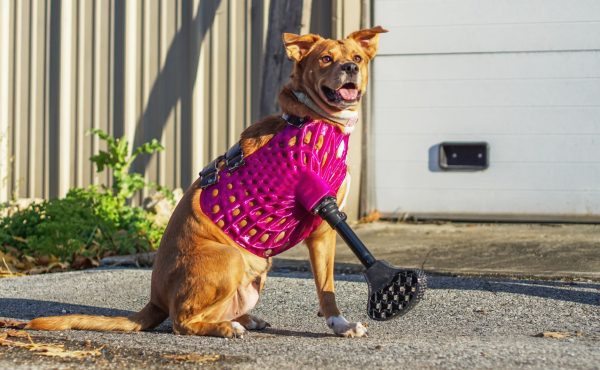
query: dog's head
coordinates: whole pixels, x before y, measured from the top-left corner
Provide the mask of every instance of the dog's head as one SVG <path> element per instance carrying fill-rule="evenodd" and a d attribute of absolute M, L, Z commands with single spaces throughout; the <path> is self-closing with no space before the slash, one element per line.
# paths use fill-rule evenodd
<path fill-rule="evenodd" d="M 361 30 L 354 32 L 344 39 L 340 40 L 325 39 L 316 34 L 299 35 L 287 33 L 283 33 L 283 40 L 288 57 L 295 62 L 291 84 L 292 89 L 304 92 L 318 105 L 327 112 L 332 112 L 357 109 L 360 100 L 365 91 L 368 79 L 368 63 L 376 55 L 378 44 L 379 34 L 388 31 L 378 26 L 373 28 Z"/>

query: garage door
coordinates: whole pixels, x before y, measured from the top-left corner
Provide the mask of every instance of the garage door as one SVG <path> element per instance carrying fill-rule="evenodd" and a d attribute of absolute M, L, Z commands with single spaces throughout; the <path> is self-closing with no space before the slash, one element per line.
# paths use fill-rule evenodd
<path fill-rule="evenodd" d="M 373 90 L 373 143 L 376 207 L 387 215 L 406 215 L 474 219 L 513 219 L 600 220 L 600 0 L 404 0 L 375 0 L 375 24 L 380 24 L 391 31 L 380 38 L 380 52 L 374 63 Z M 443 168 L 439 154 L 442 143 L 459 144 L 487 143 L 487 168 Z"/>

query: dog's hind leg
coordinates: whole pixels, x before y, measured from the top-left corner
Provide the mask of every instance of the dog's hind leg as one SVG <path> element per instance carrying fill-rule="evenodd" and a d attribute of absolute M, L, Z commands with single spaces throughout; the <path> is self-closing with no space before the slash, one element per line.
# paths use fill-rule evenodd
<path fill-rule="evenodd" d="M 258 291 L 253 295 L 247 293 L 252 290 L 254 281 L 248 277 L 243 257 L 240 251 L 235 248 L 212 241 L 203 241 L 198 248 L 186 254 L 186 258 L 180 261 L 182 265 L 179 271 L 185 271 L 185 275 L 180 275 L 174 285 L 181 288 L 172 295 L 170 309 L 174 332 L 178 334 L 191 335 L 202 335 L 224 337 L 241 337 L 245 331 L 244 326 L 235 319 L 247 313 L 254 305 L 258 299 Z"/>
<path fill-rule="evenodd" d="M 188 335 L 211 336 L 228 338 L 237 337 L 243 337 L 243 335 L 246 331 L 243 325 L 235 321 L 223 321 L 219 322 L 199 322 L 174 324 L 174 332 L 177 334 Z"/>
<path fill-rule="evenodd" d="M 263 330 L 266 328 L 271 326 L 269 323 L 253 315 L 245 314 L 235 319 L 235 321 L 241 324 L 245 329 L 250 330 Z"/>

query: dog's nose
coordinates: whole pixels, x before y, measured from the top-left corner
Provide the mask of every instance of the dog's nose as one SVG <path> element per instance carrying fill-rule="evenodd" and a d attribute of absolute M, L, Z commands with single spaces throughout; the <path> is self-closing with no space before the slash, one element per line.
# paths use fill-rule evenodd
<path fill-rule="evenodd" d="M 350 74 L 353 74 L 358 73 L 359 69 L 358 65 L 356 63 L 348 62 L 350 63 L 346 63 L 341 66 L 342 70 Z"/>

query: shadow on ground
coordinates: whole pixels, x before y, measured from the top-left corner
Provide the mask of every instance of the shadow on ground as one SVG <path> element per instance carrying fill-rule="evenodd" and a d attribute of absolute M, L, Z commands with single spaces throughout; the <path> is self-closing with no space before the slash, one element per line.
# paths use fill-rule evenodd
<path fill-rule="evenodd" d="M 64 303 L 58 302 L 28 299 L 14 298 L 0 298 L 0 317 L 7 317 L 24 320 L 29 320 L 41 316 L 58 316 L 68 314 L 81 314 L 111 316 L 127 316 L 135 313 L 130 311 L 90 306 Z"/>
<path fill-rule="evenodd" d="M 580 282 L 568 282 L 536 280 L 523 280 L 488 278 L 462 277 L 453 277 L 441 275 L 428 274 L 428 289 L 467 290 L 473 290 L 486 291 L 494 293 L 507 293 L 524 295 L 562 301 L 579 303 L 600 306 L 600 284 Z M 294 272 L 290 274 L 280 272 L 270 273 L 270 276 L 282 277 L 291 276 L 289 277 L 312 279 L 312 274 L 309 272 Z M 348 275 L 336 275 L 336 280 L 343 281 L 365 281 L 361 275 L 353 274 Z M 593 291 L 585 291 L 580 289 L 587 289 Z"/>
<path fill-rule="evenodd" d="M 428 282 L 428 289 L 465 290 L 472 290 L 487 291 L 494 294 L 501 293 L 517 294 L 543 298 L 553 300 L 600 306 L 600 285 L 591 283 L 541 281 L 498 279 L 464 278 L 441 276 L 430 276 Z M 52 316 L 70 314 L 82 314 L 112 316 L 128 316 L 135 312 L 124 310 L 40 300 L 17 298 L 0 298 L 0 317 L 4 317 L 22 320 L 28 320 L 41 316 Z M 318 337 L 329 336 L 329 334 L 301 332 L 277 329 L 269 329 L 262 333 L 269 335 L 299 337 Z M 272 273 L 271 276 L 281 278 L 290 277 L 312 279 L 311 273 L 294 273 L 288 274 Z M 363 277 L 356 275 L 337 275 L 336 279 L 342 281 L 361 281 Z M 171 331 L 171 323 L 167 321 L 154 330 L 160 332 Z"/>
<path fill-rule="evenodd" d="M 474 290 L 487 291 L 493 293 L 505 293 L 525 295 L 535 297 L 539 297 L 554 300 L 586 304 L 600 306 L 600 284 L 592 284 L 573 282 L 562 282 L 530 280 L 491 279 L 471 278 L 453 278 L 435 277 L 429 280 L 428 288 L 436 289 Z M 585 291 L 580 289 L 591 289 L 596 291 Z"/>
<path fill-rule="evenodd" d="M 0 298 L 0 317 L 5 317 L 20 320 L 30 320 L 37 317 L 44 316 L 58 316 L 70 314 L 81 314 L 111 316 L 128 316 L 134 313 L 133 311 L 122 310 L 90 306 L 48 301 L 25 299 Z M 274 328 L 268 328 L 256 336 L 258 337 L 263 336 L 267 337 L 278 336 L 316 338 L 336 337 L 330 333 L 317 333 L 302 331 L 298 331 Z M 170 320 L 167 320 L 151 332 L 172 332 Z"/>

